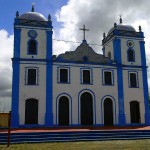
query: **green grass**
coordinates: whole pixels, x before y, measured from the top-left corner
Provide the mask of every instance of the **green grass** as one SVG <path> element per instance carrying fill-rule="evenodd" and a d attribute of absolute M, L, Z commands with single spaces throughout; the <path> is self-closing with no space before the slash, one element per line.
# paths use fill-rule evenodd
<path fill-rule="evenodd" d="M 150 139 L 147 139 L 143 140 L 123 140 L 107 141 L 103 141 L 85 142 L 66 142 L 58 143 L 54 142 L 48 143 L 28 144 L 13 144 L 8 148 L 7 149 L 7 145 L 0 145 L 0 150 L 150 150 Z"/>

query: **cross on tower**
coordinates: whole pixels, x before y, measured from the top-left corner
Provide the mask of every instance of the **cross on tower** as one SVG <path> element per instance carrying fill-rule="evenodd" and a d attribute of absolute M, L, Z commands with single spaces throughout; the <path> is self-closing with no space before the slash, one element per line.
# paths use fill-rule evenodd
<path fill-rule="evenodd" d="M 86 29 L 85 26 L 84 24 L 82 29 L 81 28 L 79 29 L 84 31 L 83 32 L 83 40 L 85 40 L 85 31 L 89 31 L 89 29 Z"/>

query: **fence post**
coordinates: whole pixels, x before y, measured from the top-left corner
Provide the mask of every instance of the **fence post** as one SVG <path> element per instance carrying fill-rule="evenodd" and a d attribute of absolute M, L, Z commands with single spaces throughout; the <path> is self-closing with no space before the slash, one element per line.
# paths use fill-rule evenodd
<path fill-rule="evenodd" d="M 10 144 L 10 140 L 11 128 L 11 111 L 9 111 L 8 124 L 8 139 L 7 146 L 8 148 Z"/>

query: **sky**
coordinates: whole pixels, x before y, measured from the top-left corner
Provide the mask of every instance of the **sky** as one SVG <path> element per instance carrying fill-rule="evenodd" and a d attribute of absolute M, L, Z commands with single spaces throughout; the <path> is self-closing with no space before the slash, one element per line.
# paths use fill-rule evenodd
<path fill-rule="evenodd" d="M 147 65 L 150 66 L 150 14 L 150 10 L 149 8 L 150 4 L 150 0 L 86 0 L 25 0 L 0 0 L 0 112 L 8 112 L 11 108 L 11 98 L 12 70 L 12 66 L 11 59 L 13 55 L 13 25 L 16 12 L 18 10 L 20 15 L 26 12 L 31 11 L 32 3 L 35 3 L 35 11 L 43 14 L 47 18 L 50 13 L 53 24 L 53 39 L 56 39 L 69 41 L 82 42 L 83 33 L 79 29 L 85 24 L 89 30 L 86 34 L 86 39 L 89 44 L 99 44 L 90 46 L 98 53 L 102 53 L 101 41 L 102 41 L 104 31 L 107 34 L 110 29 L 115 23 L 119 24 L 119 16 L 122 15 L 123 24 L 132 25 L 138 32 L 138 27 L 140 24 L 145 35 L 145 44 L 147 61 Z M 66 51 L 74 51 L 79 44 L 53 40 L 53 54 L 57 55 Z M 150 86 L 150 69 L 148 69 L 148 76 L 149 88 Z"/>

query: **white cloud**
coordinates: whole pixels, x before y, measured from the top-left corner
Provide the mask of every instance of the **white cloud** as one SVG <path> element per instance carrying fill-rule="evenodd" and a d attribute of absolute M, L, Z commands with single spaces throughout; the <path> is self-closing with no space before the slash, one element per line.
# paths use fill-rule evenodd
<path fill-rule="evenodd" d="M 0 32 L 0 64 L 0 112 L 8 112 L 10 110 L 11 98 L 11 93 L 12 75 L 12 65 L 11 60 L 13 53 L 13 35 L 9 35 L 7 31 L 3 29 L 1 29 Z"/>
<path fill-rule="evenodd" d="M 127 24 L 135 25 L 135 21 L 139 23 L 137 26 L 137 23 L 135 27 L 137 30 L 140 23 L 142 22 L 141 21 L 149 19 L 148 12 L 150 13 L 150 11 L 147 7 L 148 4 L 150 4 L 150 1 L 146 0 L 146 3 L 141 2 L 140 0 L 134 1 L 135 0 L 130 0 L 130 5 L 128 1 L 120 1 L 104 0 L 106 1 L 100 0 L 69 0 L 68 3 L 59 10 L 56 15 L 57 19 L 57 21 L 62 23 L 62 27 L 60 30 L 59 35 L 56 36 L 57 38 L 65 40 L 77 41 L 81 41 L 82 43 L 82 36 L 83 36 L 82 32 L 78 30 L 85 24 L 88 29 L 89 27 L 90 31 L 86 33 L 86 38 L 88 43 L 94 43 L 101 44 L 103 33 L 104 32 L 108 32 L 111 27 L 113 27 L 114 22 L 119 22 L 119 15 L 123 15 L 123 22 Z M 97 52 L 101 52 L 101 47 L 96 46 L 92 48 Z M 145 32 L 145 28 L 149 28 L 147 23 L 143 25 L 144 30 Z M 74 50 L 74 49 L 67 47 L 67 50 L 65 46 L 65 49 L 62 51 L 70 50 Z M 70 47 L 72 46 L 70 43 Z M 142 24 L 144 23 L 143 21 Z"/>
<path fill-rule="evenodd" d="M 11 91 L 12 75 L 12 65 L 11 60 L 13 53 L 13 35 L 9 35 L 7 31 L 3 29 L 1 29 L 0 32 L 0 38 L 1 42 L 0 47 L 0 97 L 10 97 L 11 95 Z"/>
<path fill-rule="evenodd" d="M 146 38 L 145 39 L 146 44 L 145 45 L 146 50 L 147 64 L 150 65 L 150 39 L 150 25 L 149 27 L 150 21 L 150 15 L 149 17 L 150 10 L 148 6 L 150 5 L 150 1 L 146 0 L 144 2 L 140 0 L 134 1 L 135 0 L 125 1 L 99 0 L 69 0 L 68 3 L 59 10 L 56 15 L 57 19 L 57 21 L 61 23 L 62 24 L 62 28 L 60 30 L 59 35 L 55 35 L 55 37 L 61 39 L 65 40 L 78 41 L 82 41 L 82 37 L 83 35 L 81 31 L 79 31 L 79 27 L 80 28 L 85 24 L 87 28 L 91 29 L 90 30 L 87 34 L 86 32 L 86 38 L 88 43 L 92 43 L 101 44 L 103 33 L 104 32 L 108 32 L 111 27 L 113 27 L 114 22 L 118 23 L 119 21 L 119 15 L 122 15 L 123 21 L 123 23 L 131 25 L 138 31 L 138 26 L 141 25 Z M 79 45 L 73 45 L 72 43 L 68 44 L 69 43 L 62 43 L 64 44 L 59 43 L 59 46 L 55 46 L 54 49 L 54 53 L 58 50 L 56 49 L 61 47 L 61 53 L 67 51 L 71 50 L 75 50 L 75 48 Z M 102 47 L 96 46 L 91 46 L 96 52 L 101 53 L 101 51 Z M 149 85 L 150 87 L 150 67 L 148 70 L 148 74 L 149 80 L 148 78 Z M 58 44 L 57 42 L 56 45 Z"/>

